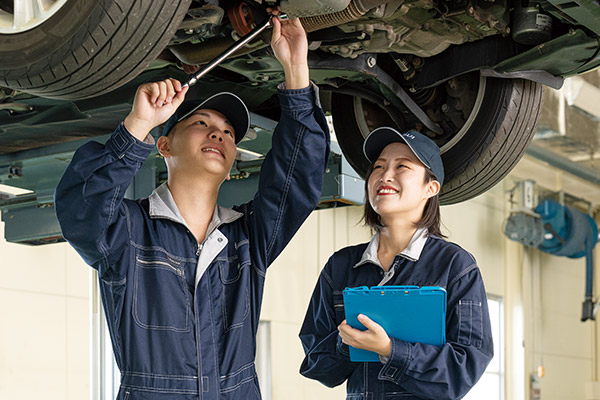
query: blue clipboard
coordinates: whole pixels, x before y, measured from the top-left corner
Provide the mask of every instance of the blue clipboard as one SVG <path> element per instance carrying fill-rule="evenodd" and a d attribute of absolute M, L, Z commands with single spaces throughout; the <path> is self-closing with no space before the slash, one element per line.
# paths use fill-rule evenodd
<path fill-rule="evenodd" d="M 412 343 L 422 343 L 441 346 L 445 343 L 445 326 L 447 302 L 445 289 L 434 286 L 386 286 L 368 287 L 364 286 L 355 288 L 346 288 L 343 292 L 346 320 L 349 325 L 357 329 L 367 330 L 357 319 L 358 314 L 364 314 L 382 326 L 389 336 Z M 379 355 L 373 352 L 349 346 L 351 361 L 367 362 L 374 361 L 379 362 Z"/>

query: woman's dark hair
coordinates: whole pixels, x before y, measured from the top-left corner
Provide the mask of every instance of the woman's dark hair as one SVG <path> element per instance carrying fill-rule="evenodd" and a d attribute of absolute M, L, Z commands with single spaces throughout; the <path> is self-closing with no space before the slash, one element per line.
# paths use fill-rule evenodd
<path fill-rule="evenodd" d="M 428 199 L 424 209 L 423 214 L 420 220 L 415 223 L 416 229 L 427 228 L 429 234 L 444 238 L 446 236 L 441 233 L 440 225 L 441 221 L 439 195 L 436 195 Z M 368 184 L 369 178 L 373 171 L 374 167 L 374 162 L 368 168 L 365 179 L 365 202 L 363 216 L 363 223 L 379 233 L 384 226 L 380 217 L 371 206 L 369 201 Z M 430 169 L 425 168 L 424 184 L 436 179 Z"/>

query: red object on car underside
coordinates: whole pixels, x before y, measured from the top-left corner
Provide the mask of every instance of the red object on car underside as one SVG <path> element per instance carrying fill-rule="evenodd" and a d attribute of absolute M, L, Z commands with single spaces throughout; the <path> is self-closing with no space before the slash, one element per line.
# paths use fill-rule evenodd
<path fill-rule="evenodd" d="M 252 30 L 256 23 L 248 5 L 244 2 L 240 2 L 232 7 L 228 10 L 228 16 L 235 31 L 241 36 L 245 36 Z"/>

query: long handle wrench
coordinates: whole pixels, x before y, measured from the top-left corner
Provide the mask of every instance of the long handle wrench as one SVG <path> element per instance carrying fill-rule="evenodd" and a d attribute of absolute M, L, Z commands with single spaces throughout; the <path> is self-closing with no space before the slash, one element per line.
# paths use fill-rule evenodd
<path fill-rule="evenodd" d="M 182 87 L 195 85 L 201 77 L 210 71 L 233 53 L 248 43 L 264 30 L 272 25 L 272 18 L 276 17 L 274 16 L 268 18 L 266 22 L 257 26 L 246 35 L 232 45 L 195 73 L 190 75 L 183 84 Z M 287 19 L 287 15 L 283 14 L 276 16 L 282 19 Z"/>

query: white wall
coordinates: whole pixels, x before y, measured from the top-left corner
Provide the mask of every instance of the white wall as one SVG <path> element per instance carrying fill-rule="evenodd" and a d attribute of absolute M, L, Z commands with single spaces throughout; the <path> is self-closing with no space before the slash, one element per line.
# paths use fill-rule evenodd
<path fill-rule="evenodd" d="M 69 246 L 65 243 L 33 247 L 6 243 L 4 239 L 4 224 L 0 222 L 0 316 L 1 323 L 0 336 L 0 399 L 15 399 L 78 400 L 88 398 L 89 394 L 89 305 L 88 301 L 89 269 Z"/>

